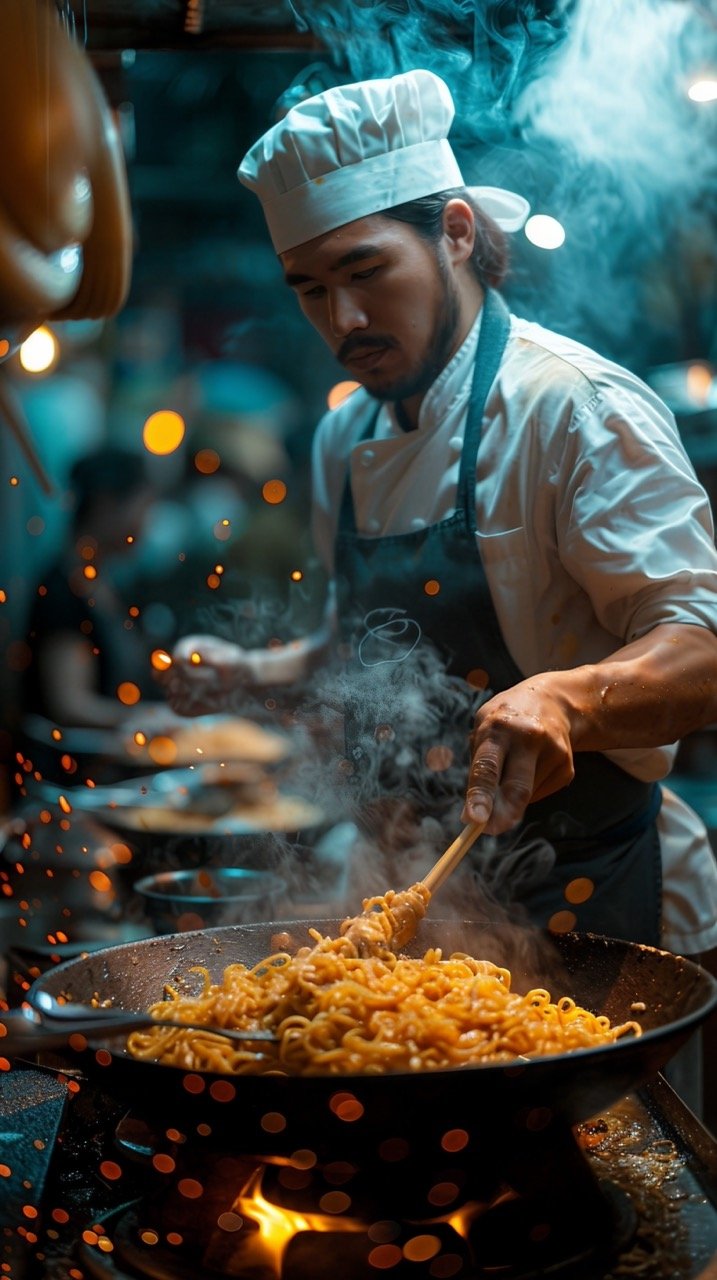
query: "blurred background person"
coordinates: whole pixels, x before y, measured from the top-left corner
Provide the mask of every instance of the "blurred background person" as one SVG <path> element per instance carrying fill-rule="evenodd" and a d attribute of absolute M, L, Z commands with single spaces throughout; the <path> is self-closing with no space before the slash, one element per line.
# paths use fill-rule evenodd
<path fill-rule="evenodd" d="M 140 540 L 154 496 L 141 454 L 112 446 L 104 446 L 78 460 L 71 469 L 69 484 L 75 506 L 66 542 L 44 572 L 33 597 L 27 629 L 27 643 L 32 658 L 25 672 L 23 710 L 61 725 L 107 728 L 119 725 L 139 698 L 159 696 L 151 677 L 150 650 L 133 607 L 127 563 Z"/>

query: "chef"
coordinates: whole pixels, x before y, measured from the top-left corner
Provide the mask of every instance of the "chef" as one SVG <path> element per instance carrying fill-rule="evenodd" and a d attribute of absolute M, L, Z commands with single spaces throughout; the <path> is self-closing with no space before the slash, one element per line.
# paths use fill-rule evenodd
<path fill-rule="evenodd" d="M 337 632 L 368 670 L 382 664 L 380 644 L 392 645 L 398 662 L 429 645 L 470 694 L 484 690 L 472 734 L 463 817 L 495 835 L 525 831 L 546 841 L 555 855 L 542 878 L 529 884 L 522 904 L 538 925 L 592 930 L 695 955 L 717 944 L 717 869 L 702 822 L 663 786 L 680 736 L 717 719 L 717 566 L 708 501 L 692 470 L 667 407 L 634 375 L 573 341 L 510 314 L 498 291 L 507 271 L 506 234 L 521 227 L 528 209 L 520 196 L 493 188 L 466 188 L 448 138 L 455 109 L 446 83 L 426 70 L 336 87 L 301 102 L 254 144 L 240 165 L 239 179 L 259 197 L 285 278 L 304 314 L 360 388 L 321 421 L 313 454 L 315 545 L 337 587 Z M 208 709 L 208 690 L 291 681 L 322 657 L 325 635 L 275 651 L 247 650 L 210 638 L 190 637 L 176 648 L 172 675 L 176 708 Z"/>

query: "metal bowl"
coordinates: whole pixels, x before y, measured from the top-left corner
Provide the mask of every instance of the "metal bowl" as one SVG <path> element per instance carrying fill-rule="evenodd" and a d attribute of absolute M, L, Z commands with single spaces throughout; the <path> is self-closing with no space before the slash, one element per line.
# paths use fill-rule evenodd
<path fill-rule="evenodd" d="M 275 918 L 278 904 L 286 888 L 285 881 L 272 871 L 243 868 L 200 867 L 188 870 L 171 870 L 140 878 L 134 887 L 156 932 L 162 934 L 190 931 L 214 926 L 261 922 Z"/>

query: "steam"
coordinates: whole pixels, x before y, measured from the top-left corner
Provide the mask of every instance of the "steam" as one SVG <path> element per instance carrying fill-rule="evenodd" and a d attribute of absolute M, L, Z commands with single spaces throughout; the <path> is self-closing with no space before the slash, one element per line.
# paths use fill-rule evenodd
<path fill-rule="evenodd" d="M 686 289 L 713 289 L 717 174 L 717 149 L 714 145 L 714 109 L 688 100 L 687 85 L 717 57 L 717 23 L 706 7 L 677 0 L 535 0 L 531 4 L 482 0 L 293 0 L 297 24 L 317 34 L 340 69 L 336 81 L 389 75 L 421 65 L 444 77 L 458 107 L 451 137 L 467 182 L 509 186 L 527 197 L 535 210 L 559 218 L 568 233 L 565 246 L 555 254 L 529 248 L 521 236 L 514 239 L 514 274 L 507 290 L 514 310 L 587 342 L 632 368 L 656 362 L 642 318 L 648 311 L 658 341 L 679 330 Z"/>
<path fill-rule="evenodd" d="M 565 35 L 567 13 L 573 0 L 544 0 L 531 3 L 482 3 L 478 0 L 367 0 L 294 0 L 292 7 L 299 25 L 317 35 L 338 61 L 347 65 L 354 79 L 388 76 L 419 66 L 441 74 L 450 85 L 463 117 L 477 128 L 476 136 L 486 137 L 495 130 L 501 138 L 508 127 L 508 113 L 516 90 L 528 81 L 535 69 Z"/>
<path fill-rule="evenodd" d="M 384 893 L 388 887 L 402 889 L 421 879 L 460 830 L 475 710 L 491 693 L 472 689 L 466 682 L 447 673 L 442 658 L 411 619 L 382 617 L 400 611 L 376 611 L 355 621 L 353 657 L 337 658 L 312 674 L 301 689 L 238 690 L 221 694 L 221 709 L 291 733 L 293 748 L 290 761 L 279 785 L 286 792 L 304 795 L 322 810 L 329 830 L 316 844 L 312 856 L 301 861 L 292 842 L 273 835 L 262 848 L 261 861 L 287 880 L 290 896 L 341 903 L 346 913 L 355 914 L 364 898 Z M 483 919 L 494 925 L 512 921 L 528 925 L 527 915 L 517 900 L 532 885 L 544 879 L 553 867 L 556 852 L 544 839 L 510 833 L 500 837 L 484 837 L 442 888 L 436 912 L 440 917 Z M 259 648 L 271 639 L 289 641 L 299 623 L 292 610 L 256 590 L 250 597 L 215 606 L 204 614 L 201 625 L 226 639 Z"/>
<path fill-rule="evenodd" d="M 578 337 L 633 368 L 650 362 L 651 350 L 642 320 L 643 312 L 668 335 L 677 332 L 690 271 L 696 288 L 713 289 L 717 154 L 713 139 L 714 111 L 687 98 L 689 80 L 705 70 L 705 54 L 717 50 L 717 25 L 704 8 L 675 0 L 501 0 L 292 0 L 297 27 L 313 32 L 329 52 L 335 82 L 389 75 L 421 65 L 448 81 L 458 108 L 452 138 L 466 181 L 506 186 L 525 194 L 536 212 L 552 213 L 567 229 L 564 247 L 548 254 L 514 237 L 514 273 L 507 292 L 515 311 Z M 352 899 L 417 879 L 458 830 L 468 757 L 468 726 L 475 708 L 426 651 L 406 645 L 400 668 L 372 650 L 373 632 L 359 667 L 323 669 L 301 693 L 296 709 L 290 695 L 275 691 L 251 704 L 245 692 L 234 695 L 232 710 L 286 725 L 304 738 L 295 778 L 334 820 L 362 824 L 348 880 Z M 545 875 L 555 854 L 547 843 L 524 839 L 519 843 L 483 841 L 480 851 L 442 891 L 442 901 L 465 912 L 464 891 L 479 892 L 490 915 L 516 885 Z M 280 607 L 255 597 L 224 617 L 209 620 L 209 629 L 250 647 L 303 633 L 299 619 L 283 619 Z M 344 737 L 344 716 L 353 721 L 351 746 Z"/>
<path fill-rule="evenodd" d="M 569 37 L 555 59 L 526 84 L 515 106 L 514 117 L 525 145 L 554 158 L 553 182 L 545 188 L 549 210 L 565 224 L 571 244 L 562 265 L 578 269 L 579 306 L 573 310 L 567 302 L 567 280 L 559 280 L 564 324 L 599 336 L 604 347 L 628 364 L 636 346 L 642 310 L 649 310 L 652 320 L 658 303 L 651 280 L 665 278 L 665 263 L 676 262 L 672 304 L 666 299 L 665 327 L 673 320 L 685 282 L 678 278 L 687 240 L 714 225 L 717 167 L 712 118 L 686 97 L 690 79 L 702 66 L 709 39 L 704 21 L 684 3 L 655 0 L 584 0 L 575 12 Z"/>

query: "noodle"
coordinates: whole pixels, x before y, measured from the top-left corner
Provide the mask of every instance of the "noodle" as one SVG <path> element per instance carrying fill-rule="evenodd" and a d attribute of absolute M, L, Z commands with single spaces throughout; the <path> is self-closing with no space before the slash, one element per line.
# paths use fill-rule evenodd
<path fill-rule="evenodd" d="M 150 1007 L 158 1025 L 131 1033 L 127 1047 L 133 1056 L 191 1070 L 241 1074 L 275 1072 L 290 1075 L 379 1074 L 396 1071 L 426 1071 L 561 1053 L 610 1043 L 625 1035 L 642 1033 L 634 1020 L 612 1027 L 607 1017 L 593 1014 L 565 996 L 554 1003 L 546 990 L 534 989 L 522 996 L 510 991 L 510 971 L 458 952 L 445 959 L 439 949 L 430 949 L 419 960 L 398 955 L 391 949 L 424 913 L 429 894 L 420 883 L 400 895 L 392 892 L 364 903 L 364 915 L 344 923 L 339 938 L 322 937 L 316 930 L 308 931 L 316 944 L 293 955 L 280 951 L 250 968 L 238 963 L 227 966 L 220 983 L 213 983 L 207 969 L 194 969 L 204 975 L 203 993 L 189 997 L 169 987 L 170 998 Z M 195 1029 L 203 1023 L 216 1027 L 275 1032 L 277 1043 L 235 1044 L 218 1034 Z M 162 1016 L 194 1024 L 186 1030 L 161 1026 Z"/>
<path fill-rule="evenodd" d="M 414 935 L 418 924 L 424 915 L 431 896 L 425 885 L 419 882 L 407 890 L 397 893 L 391 889 L 384 895 L 365 900 L 362 914 L 343 923 L 340 932 L 345 944 L 350 944 L 353 954 L 361 956 L 373 954 L 382 948 L 389 947 L 393 950 L 406 945 Z"/>

